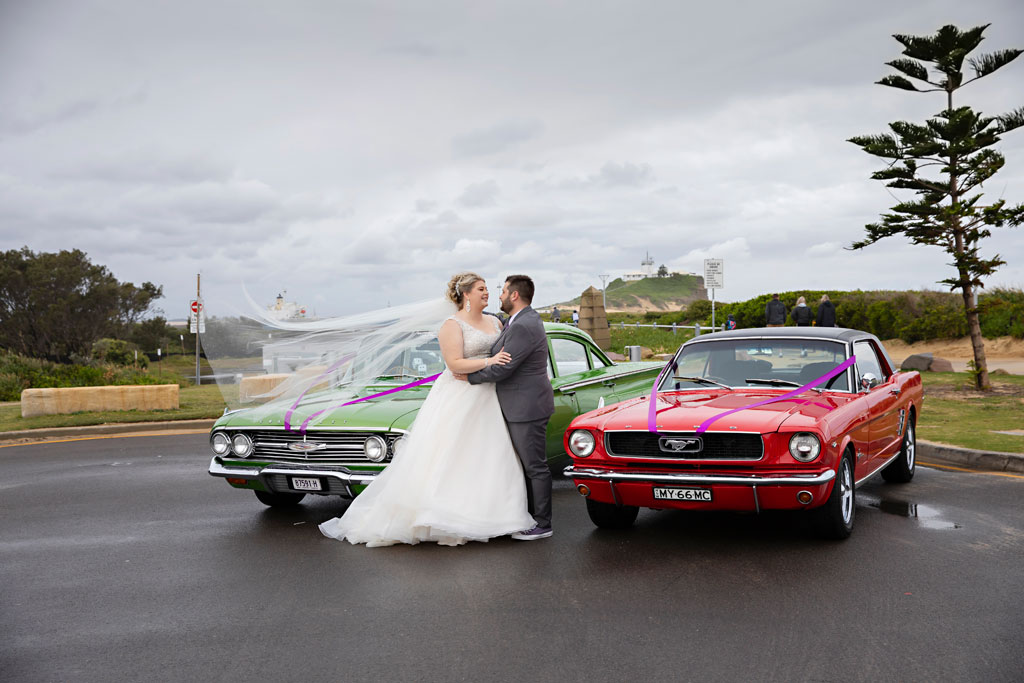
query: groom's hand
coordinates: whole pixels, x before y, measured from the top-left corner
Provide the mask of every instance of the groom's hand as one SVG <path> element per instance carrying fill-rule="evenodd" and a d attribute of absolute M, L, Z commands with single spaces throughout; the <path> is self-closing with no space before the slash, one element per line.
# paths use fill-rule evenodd
<path fill-rule="evenodd" d="M 454 373 L 452 373 L 454 379 L 462 381 L 468 381 L 467 376 L 466 374 Z"/>

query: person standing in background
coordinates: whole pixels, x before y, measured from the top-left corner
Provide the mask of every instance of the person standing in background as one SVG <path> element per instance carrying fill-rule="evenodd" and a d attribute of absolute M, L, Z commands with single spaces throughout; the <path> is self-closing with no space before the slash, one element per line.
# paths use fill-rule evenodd
<path fill-rule="evenodd" d="M 779 294 L 772 294 L 772 299 L 766 305 L 766 327 L 779 327 L 784 326 L 786 318 L 786 309 L 784 305 L 779 299 Z"/>
<path fill-rule="evenodd" d="M 830 300 L 828 294 L 823 294 L 820 301 L 815 322 L 816 326 L 823 327 L 836 327 L 836 310 L 834 305 Z"/>
<path fill-rule="evenodd" d="M 811 310 L 806 303 L 805 297 L 800 296 L 797 301 L 796 305 L 791 312 L 791 317 L 797 326 L 811 326 L 812 317 L 813 317 Z"/>

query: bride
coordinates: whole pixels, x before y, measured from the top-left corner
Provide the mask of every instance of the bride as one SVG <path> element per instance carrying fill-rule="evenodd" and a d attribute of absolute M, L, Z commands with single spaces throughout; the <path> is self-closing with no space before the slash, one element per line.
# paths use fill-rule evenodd
<path fill-rule="evenodd" d="M 489 350 L 502 329 L 497 317 L 483 313 L 489 299 L 485 280 L 472 272 L 457 274 L 449 281 L 447 295 L 458 311 L 443 322 L 438 335 L 446 369 L 434 383 L 411 428 L 406 445 L 387 468 L 352 502 L 343 515 L 320 524 L 320 530 L 329 537 L 371 547 L 425 541 L 454 546 L 531 529 L 536 522 L 527 511 L 527 498 L 522 466 L 512 446 L 492 382 L 475 385 L 454 379 L 452 373 L 467 374 L 495 364 L 506 365 L 511 357 L 503 351 L 488 357 Z"/>

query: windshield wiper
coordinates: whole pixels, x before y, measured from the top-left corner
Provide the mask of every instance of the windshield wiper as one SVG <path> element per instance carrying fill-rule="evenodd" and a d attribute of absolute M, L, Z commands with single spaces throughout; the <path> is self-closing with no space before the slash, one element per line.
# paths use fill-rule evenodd
<path fill-rule="evenodd" d="M 787 380 L 775 379 L 753 378 L 747 378 L 744 382 L 751 383 L 767 384 L 775 386 L 788 386 L 801 387 L 802 385 L 796 382 Z"/>
<path fill-rule="evenodd" d="M 674 376 L 674 379 L 688 381 L 696 383 L 714 385 L 727 389 L 732 390 L 731 386 L 715 381 L 703 377 L 689 376 Z"/>

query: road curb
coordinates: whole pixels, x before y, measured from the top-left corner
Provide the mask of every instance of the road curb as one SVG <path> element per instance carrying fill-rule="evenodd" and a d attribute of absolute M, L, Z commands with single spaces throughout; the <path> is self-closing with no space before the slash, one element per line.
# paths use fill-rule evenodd
<path fill-rule="evenodd" d="M 955 465 L 975 469 L 1024 473 L 1024 455 L 1009 453 L 986 451 L 980 451 L 924 441 L 919 439 L 917 443 L 917 455 L 919 460 Z"/>
<path fill-rule="evenodd" d="M 190 429 L 210 429 L 214 423 L 215 419 L 186 420 L 155 422 L 113 423 L 97 425 L 66 427 L 44 428 L 4 432 L 0 432 L 0 442 L 30 439 L 71 438 L 99 435 L 120 434 L 139 432 L 149 432 L 170 431 Z"/>

